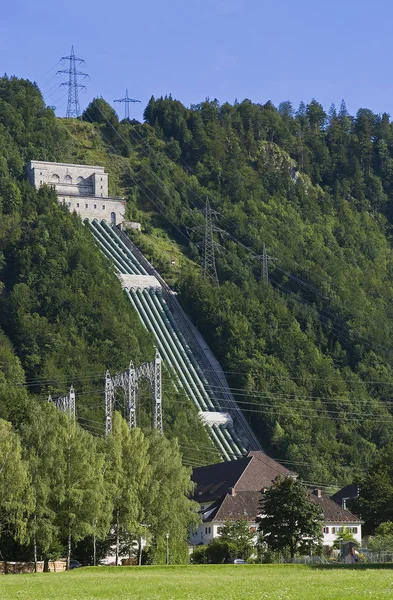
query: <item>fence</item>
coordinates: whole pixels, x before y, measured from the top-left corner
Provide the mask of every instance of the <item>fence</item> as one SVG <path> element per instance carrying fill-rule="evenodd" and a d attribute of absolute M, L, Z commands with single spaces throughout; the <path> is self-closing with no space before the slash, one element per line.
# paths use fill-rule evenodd
<path fill-rule="evenodd" d="M 24 562 L 4 561 L 0 561 L 0 574 L 13 574 L 32 573 L 35 571 L 35 567 L 34 562 Z M 49 561 L 48 566 L 48 570 L 51 572 L 58 572 L 65 571 L 66 567 L 66 560 L 58 560 L 56 561 Z M 44 568 L 44 561 L 37 561 L 37 572 L 43 572 Z"/>

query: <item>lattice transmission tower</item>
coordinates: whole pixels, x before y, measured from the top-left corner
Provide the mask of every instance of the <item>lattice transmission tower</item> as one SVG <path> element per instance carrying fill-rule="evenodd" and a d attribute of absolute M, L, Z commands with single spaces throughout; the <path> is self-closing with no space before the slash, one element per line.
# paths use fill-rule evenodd
<path fill-rule="evenodd" d="M 52 403 L 55 407 L 69 415 L 69 416 L 74 422 L 76 415 L 75 396 L 75 392 L 73 386 L 71 386 L 69 393 L 65 397 L 52 398 L 51 394 L 48 397 L 48 402 Z"/>
<path fill-rule="evenodd" d="M 204 208 L 205 222 L 203 248 L 202 275 L 206 279 L 217 285 L 219 284 L 218 279 L 215 260 L 215 254 L 213 233 L 216 229 L 213 224 L 213 217 L 218 213 L 212 210 L 210 204 L 209 199 L 207 199 L 205 209 Z"/>
<path fill-rule="evenodd" d="M 269 282 L 269 263 L 270 263 L 276 260 L 276 259 L 268 255 L 266 249 L 265 243 L 263 243 L 262 254 L 260 255 L 256 255 L 255 258 L 261 260 L 261 278 L 267 285 Z"/>
<path fill-rule="evenodd" d="M 105 432 L 107 436 L 112 432 L 112 416 L 115 409 L 116 397 L 116 390 L 122 390 L 126 402 L 128 424 L 130 428 L 136 427 L 136 407 L 139 382 L 144 379 L 148 382 L 152 397 L 154 407 L 153 426 L 162 434 L 163 430 L 162 417 L 162 389 L 161 366 L 162 358 L 157 350 L 154 360 L 135 367 L 131 361 L 128 369 L 122 373 L 112 376 L 107 370 L 105 381 Z"/>
<path fill-rule="evenodd" d="M 125 105 L 125 119 L 128 120 L 130 119 L 130 115 L 129 106 L 130 103 L 139 103 L 142 101 L 130 98 L 129 99 L 128 93 L 128 89 L 126 89 L 126 94 L 124 98 L 120 99 L 114 100 L 114 102 L 124 103 Z"/>
<path fill-rule="evenodd" d="M 88 74 L 78 71 L 75 64 L 85 64 L 84 60 L 76 57 L 74 51 L 74 47 L 72 46 L 70 55 L 62 57 L 60 61 L 69 61 L 69 68 L 57 71 L 58 74 L 68 74 L 69 78 L 67 82 L 63 82 L 59 87 L 68 86 L 68 99 L 66 117 L 69 118 L 76 118 L 80 116 L 79 93 L 79 89 L 86 89 L 86 86 L 78 82 L 78 78 L 80 77 L 84 79 L 88 77 Z"/>

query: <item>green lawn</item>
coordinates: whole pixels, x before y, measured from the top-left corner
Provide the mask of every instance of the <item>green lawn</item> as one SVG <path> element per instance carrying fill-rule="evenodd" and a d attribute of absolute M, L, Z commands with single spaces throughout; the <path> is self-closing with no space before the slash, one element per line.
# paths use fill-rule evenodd
<path fill-rule="evenodd" d="M 393 598 L 393 569 L 363 568 L 361 564 L 355 568 L 324 569 L 299 565 L 205 565 L 207 566 L 89 568 L 63 573 L 0 576 L 0 600 L 94 600 L 98 599 L 137 600 L 210 600 L 266 599 L 289 600 L 335 600 L 369 598 L 373 600 Z"/>

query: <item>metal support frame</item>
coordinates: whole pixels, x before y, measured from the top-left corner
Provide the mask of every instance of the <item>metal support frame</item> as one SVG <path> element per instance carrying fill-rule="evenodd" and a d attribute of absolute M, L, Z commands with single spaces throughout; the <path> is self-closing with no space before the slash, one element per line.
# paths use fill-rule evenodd
<path fill-rule="evenodd" d="M 206 206 L 204 210 L 205 220 L 205 231 L 203 247 L 203 255 L 202 274 L 204 278 L 211 281 L 214 285 L 218 285 L 218 278 L 216 269 L 214 245 L 213 232 L 215 229 L 213 225 L 213 216 L 217 213 L 212 210 L 208 198 L 206 201 Z"/>
<path fill-rule="evenodd" d="M 74 422 L 76 417 L 75 392 L 72 385 L 69 392 L 66 396 L 52 399 L 51 395 L 48 396 L 48 402 L 52 402 L 55 407 L 69 415 L 69 416 Z"/>
<path fill-rule="evenodd" d="M 66 117 L 69 118 L 77 118 L 80 116 L 79 93 L 79 89 L 86 89 L 86 86 L 78 82 L 78 77 L 87 78 L 88 74 L 81 72 L 76 69 L 76 63 L 84 64 L 84 60 L 76 57 L 74 51 L 74 47 L 72 46 L 70 55 L 61 58 L 61 62 L 69 61 L 69 68 L 57 71 L 57 74 L 67 74 L 69 77 L 68 81 L 60 84 L 60 87 L 64 86 L 68 86 L 68 99 Z"/>
<path fill-rule="evenodd" d="M 114 100 L 114 102 L 124 103 L 125 107 L 125 114 L 124 118 L 127 120 L 131 119 L 130 118 L 129 104 L 132 103 L 139 103 L 142 101 L 131 98 L 129 98 L 128 93 L 128 89 L 126 89 L 126 95 L 124 98 L 120 99 Z"/>
<path fill-rule="evenodd" d="M 105 430 L 107 437 L 112 431 L 112 416 L 115 406 L 115 396 L 116 390 L 120 389 L 123 393 L 126 399 L 127 405 L 127 417 L 129 428 L 137 427 L 136 418 L 136 398 L 138 390 L 139 381 L 143 379 L 147 380 L 152 394 L 154 405 L 154 412 L 153 427 L 163 433 L 162 416 L 162 390 L 161 365 L 162 359 L 157 349 L 155 359 L 151 362 L 144 363 L 136 368 L 131 361 L 128 370 L 111 377 L 108 370 L 106 374 L 105 389 Z"/>

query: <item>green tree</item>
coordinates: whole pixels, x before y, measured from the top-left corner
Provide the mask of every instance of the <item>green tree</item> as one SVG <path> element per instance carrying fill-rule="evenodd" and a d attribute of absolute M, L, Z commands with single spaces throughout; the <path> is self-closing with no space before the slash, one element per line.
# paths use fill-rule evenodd
<path fill-rule="evenodd" d="M 228 544 L 230 550 L 231 558 L 240 558 L 247 560 L 251 555 L 254 549 L 256 533 L 250 530 L 248 523 L 245 519 L 239 519 L 235 521 L 227 521 L 219 530 L 220 542 Z"/>
<path fill-rule="evenodd" d="M 259 528 L 261 542 L 267 546 L 269 550 L 275 551 L 288 552 L 291 558 L 295 556 L 301 544 L 307 539 L 309 548 L 319 551 L 321 547 L 322 533 L 321 523 L 323 516 L 322 509 L 310 499 L 307 489 L 297 480 L 292 477 L 278 476 L 271 487 L 262 492 L 261 513 Z"/>
<path fill-rule="evenodd" d="M 94 437 L 78 425 L 75 424 L 65 415 L 65 423 L 62 448 L 58 450 L 59 461 L 58 466 L 63 475 L 62 488 L 53 504 L 53 509 L 56 515 L 56 524 L 59 528 L 61 538 L 64 542 L 67 549 L 67 569 L 71 558 L 72 544 L 77 542 L 90 535 L 94 535 L 94 523 L 101 515 L 101 500 L 105 493 L 103 474 L 104 456 L 97 452 L 97 443 Z"/>
<path fill-rule="evenodd" d="M 25 535 L 27 524 L 27 520 L 31 510 L 31 493 L 28 469 L 27 465 L 22 456 L 22 451 L 19 436 L 13 431 L 10 423 L 0 419 L 0 541 L 3 534 L 11 533 L 15 539 L 22 541 Z"/>
<path fill-rule="evenodd" d="M 168 439 L 154 431 L 149 436 L 149 461 L 150 467 L 147 480 L 141 496 L 141 522 L 148 525 L 153 547 L 156 562 L 165 562 L 166 533 L 169 533 L 169 544 L 171 563 L 188 561 L 188 546 L 187 541 L 190 528 L 199 526 L 200 518 L 198 514 L 199 506 L 196 502 L 190 500 L 189 496 L 193 489 L 194 485 L 191 480 L 191 470 L 183 465 L 177 441 Z"/>
<path fill-rule="evenodd" d="M 368 544 L 368 548 L 373 551 L 380 552 L 393 552 L 393 521 L 388 521 L 380 524 L 376 529 L 376 535 L 369 538 Z"/>
<path fill-rule="evenodd" d="M 108 439 L 107 460 L 109 465 L 106 471 L 106 480 L 113 499 L 113 515 L 112 526 L 114 530 L 116 551 L 116 564 L 119 564 L 120 544 L 122 539 L 127 541 L 128 547 L 133 546 L 134 541 L 140 533 L 139 527 L 143 521 L 143 506 L 141 499 L 151 474 L 148 450 L 149 444 L 140 428 L 130 430 L 126 422 L 117 411 L 113 416 L 113 430 Z"/>
<path fill-rule="evenodd" d="M 53 548 L 59 548 L 60 544 L 59 533 L 54 507 L 57 499 L 63 492 L 64 474 L 62 470 L 65 466 L 59 458 L 59 450 L 66 441 L 63 415 L 51 405 L 40 405 L 33 403 L 30 408 L 28 419 L 21 427 L 21 435 L 24 448 L 24 453 L 27 463 L 31 482 L 32 496 L 32 502 L 31 513 L 28 520 L 24 543 L 33 543 L 33 549 L 35 569 L 37 569 L 38 554 L 48 558 Z"/>
<path fill-rule="evenodd" d="M 370 467 L 367 473 L 359 482 L 359 498 L 354 504 L 354 510 L 364 519 L 365 523 L 364 529 L 365 533 L 374 533 L 379 525 L 388 521 L 393 521 L 393 445 L 385 447 Z"/>
<path fill-rule="evenodd" d="M 358 545 L 358 543 L 349 529 L 344 527 L 336 536 L 336 538 L 333 544 L 333 548 L 337 549 L 341 549 L 342 545 L 348 542 L 351 542 L 357 545 Z"/>

